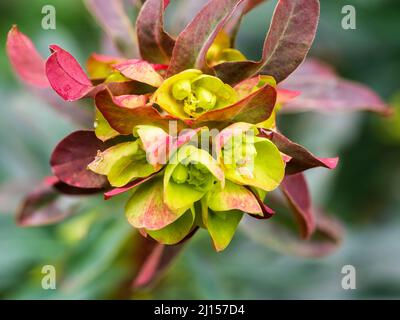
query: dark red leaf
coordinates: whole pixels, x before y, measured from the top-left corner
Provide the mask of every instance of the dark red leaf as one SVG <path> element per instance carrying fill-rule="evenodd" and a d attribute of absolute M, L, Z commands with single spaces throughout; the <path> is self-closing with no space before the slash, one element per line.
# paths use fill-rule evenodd
<path fill-rule="evenodd" d="M 261 60 L 256 62 L 252 61 L 226 62 L 215 66 L 214 69 L 219 77 L 225 82 L 231 84 L 235 84 L 260 72 L 273 76 L 279 82 L 283 80 L 291 74 L 301 63 L 305 58 L 311 46 L 315 36 L 319 17 L 319 0 L 280 0 L 277 5 L 274 14 L 269 31 L 265 40 Z"/>
<path fill-rule="evenodd" d="M 149 105 L 138 106 L 134 108 L 129 108 L 121 104 L 117 97 L 112 96 L 111 92 L 107 89 L 101 91 L 96 95 L 95 100 L 96 106 L 106 119 L 112 128 L 123 135 L 127 135 L 132 134 L 133 128 L 137 125 L 157 125 L 165 129 L 168 129 L 170 120 L 174 120 L 172 117 L 162 116 L 156 109 Z"/>
<path fill-rule="evenodd" d="M 45 62 L 38 52 L 30 39 L 25 35 L 19 31 L 15 24 L 8 33 L 6 47 L 8 56 L 13 67 L 18 76 L 26 83 L 35 87 L 44 88 L 49 87 L 50 85 L 47 79 L 45 71 Z"/>
<path fill-rule="evenodd" d="M 149 62 L 163 64 L 168 64 L 170 60 L 175 42 L 166 32 L 164 29 L 163 15 L 165 9 L 169 2 L 170 1 L 154 0 L 147 0 L 144 4 L 138 16 L 136 24 L 139 47 L 141 57 Z"/>
<path fill-rule="evenodd" d="M 280 187 L 280 188 L 288 201 L 292 210 L 299 222 L 301 230 L 302 238 L 309 238 L 315 230 L 316 226 L 315 218 L 311 202 L 311 198 L 306 179 L 303 173 L 299 173 L 291 175 L 285 177 Z"/>
<path fill-rule="evenodd" d="M 302 146 L 298 144 L 293 142 L 280 133 L 275 131 L 261 129 L 262 133 L 267 137 L 272 140 L 279 150 L 292 158 L 290 160 L 286 166 L 286 174 L 288 175 L 298 173 L 303 171 L 309 169 L 317 167 L 324 167 L 330 169 L 334 169 L 337 165 L 339 158 L 323 158 L 317 157 L 310 152 Z"/>
<path fill-rule="evenodd" d="M 106 176 L 96 174 L 86 168 L 94 159 L 99 151 L 103 151 L 109 146 L 98 139 L 93 131 L 87 131 L 83 130 L 74 132 L 62 140 L 56 147 L 51 156 L 50 163 L 54 175 L 58 177 L 61 181 L 71 186 L 82 188 L 104 188 L 108 186 L 108 184 Z"/>
<path fill-rule="evenodd" d="M 222 28 L 224 24 L 243 0 L 210 0 L 179 35 L 176 41 L 167 75 L 168 76 L 178 73 L 187 69 L 196 68 L 204 71 L 208 71 L 206 60 L 206 56 L 207 52 L 218 33 Z"/>
<path fill-rule="evenodd" d="M 89 79 L 79 64 L 73 56 L 61 48 L 55 45 L 51 45 L 50 49 L 52 53 L 46 63 L 46 74 L 51 86 L 64 100 L 73 101 L 80 99 L 89 93 L 93 88 L 91 81 Z"/>

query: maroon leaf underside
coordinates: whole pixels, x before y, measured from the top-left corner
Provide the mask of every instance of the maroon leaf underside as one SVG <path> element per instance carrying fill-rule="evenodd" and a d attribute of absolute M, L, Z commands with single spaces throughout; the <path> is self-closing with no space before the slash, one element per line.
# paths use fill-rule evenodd
<path fill-rule="evenodd" d="M 311 201 L 311 196 L 308 187 L 307 182 L 303 173 L 299 173 L 291 175 L 285 177 L 280 187 L 280 188 L 287 200 L 290 208 L 294 214 L 299 223 L 301 232 L 301 236 L 306 239 L 310 238 L 316 227 L 316 223 Z"/>
<path fill-rule="evenodd" d="M 334 169 L 337 165 L 339 158 L 323 158 L 317 157 L 310 152 L 302 146 L 298 144 L 293 142 L 280 133 L 275 131 L 261 129 L 261 134 L 270 139 L 278 148 L 281 152 L 291 157 L 290 161 L 286 165 L 286 175 L 296 174 L 305 170 L 317 167 L 323 167 L 329 169 Z"/>
<path fill-rule="evenodd" d="M 27 195 L 17 211 L 16 218 L 17 224 L 20 226 L 36 226 L 50 224 L 58 222 L 76 213 L 78 208 L 77 204 L 78 204 L 77 200 L 70 197 L 61 195 L 56 189 L 60 187 L 63 189 L 68 190 L 69 194 L 77 194 L 78 190 L 64 185 L 55 177 L 48 177 L 43 180 L 32 192 Z"/>
<path fill-rule="evenodd" d="M 106 89 L 99 92 L 95 97 L 95 102 L 96 106 L 106 119 L 112 128 L 123 135 L 131 135 L 133 128 L 137 125 L 157 125 L 164 129 L 168 130 L 170 120 L 178 120 L 169 116 L 163 116 L 154 108 L 150 105 L 146 105 L 133 108 L 128 108 L 120 104 L 115 97 L 111 94 L 110 90 Z M 183 125 L 179 122 L 178 127 Z"/>
<path fill-rule="evenodd" d="M 263 121 L 269 118 L 275 106 L 277 95 L 275 88 L 267 84 L 266 85 L 232 105 L 224 108 L 210 111 L 204 114 L 191 123 L 194 126 L 198 127 L 206 125 L 217 127 L 225 126 L 228 124 L 236 122 L 245 122 L 255 124 Z"/>
<path fill-rule="evenodd" d="M 280 0 L 276 7 L 269 30 L 264 43 L 261 60 L 255 61 L 226 62 L 213 67 L 218 77 L 228 84 L 235 84 L 260 72 L 274 77 L 278 83 L 288 77 L 301 63 L 305 58 L 311 46 L 314 39 L 318 23 L 319 15 L 319 0 Z"/>
<path fill-rule="evenodd" d="M 93 85 L 79 64 L 73 56 L 61 48 L 55 45 L 51 45 L 50 49 L 52 53 L 46 63 L 46 74 L 52 88 L 66 101 L 74 101 L 82 98 L 88 94 L 93 89 Z"/>
<path fill-rule="evenodd" d="M 19 31 L 15 24 L 8 33 L 6 47 L 9 59 L 17 75 L 26 83 L 32 86 L 40 88 L 46 88 L 50 86 L 45 73 L 45 62 L 38 52 L 30 39 L 25 35 Z"/>
<path fill-rule="evenodd" d="M 290 101 L 284 105 L 281 112 L 294 112 L 309 111 L 330 112 L 351 111 L 366 110 L 380 113 L 387 116 L 391 111 L 388 107 L 377 94 L 367 87 L 361 84 L 346 80 L 339 77 L 332 68 L 316 60 L 312 59 L 306 61 L 287 79 L 279 85 L 283 88 L 302 92 L 297 98 Z"/>
<path fill-rule="evenodd" d="M 215 38 L 227 20 L 238 7 L 243 0 L 210 0 L 179 35 L 176 40 L 167 74 L 169 76 L 178 73 L 187 69 L 196 68 L 208 72 L 210 71 L 206 62 L 206 55 Z"/>
<path fill-rule="evenodd" d="M 98 139 L 93 131 L 85 130 L 76 131 L 65 138 L 58 144 L 51 155 L 50 164 L 52 168 L 53 174 L 63 182 L 73 187 L 95 189 L 109 187 L 106 176 L 99 175 L 87 169 L 88 164 L 94 160 L 99 150 L 100 151 L 104 151 L 109 145 Z"/>
<path fill-rule="evenodd" d="M 172 55 L 173 48 L 175 44 L 174 40 L 164 29 L 163 15 L 166 8 L 170 1 L 154 0 L 147 0 L 142 7 L 142 8 L 137 19 L 136 25 L 140 54 L 143 59 L 153 63 L 168 64 Z"/>
<path fill-rule="evenodd" d="M 134 29 L 126 13 L 123 0 L 86 0 L 85 3 L 88 7 L 88 11 L 94 16 L 105 32 L 112 40 L 115 46 L 121 53 L 127 57 L 133 58 L 138 57 L 138 49 L 137 47 Z"/>

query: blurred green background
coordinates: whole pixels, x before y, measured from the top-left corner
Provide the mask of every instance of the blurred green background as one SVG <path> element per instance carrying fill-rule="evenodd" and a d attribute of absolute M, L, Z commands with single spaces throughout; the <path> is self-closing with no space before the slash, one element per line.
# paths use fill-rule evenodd
<path fill-rule="evenodd" d="M 152 287 L 134 294 L 129 289 L 134 272 L 132 248 L 133 231 L 124 218 L 121 201 L 103 202 L 100 196 L 81 201 L 76 215 L 60 224 L 37 228 L 18 228 L 14 221 L 14 214 L 20 200 L 44 176 L 50 173 L 48 162 L 50 153 L 58 141 L 77 127 L 63 118 L 49 106 L 28 92 L 12 73 L 5 52 L 6 35 L 12 24 L 17 23 L 21 31 L 30 36 L 43 55 L 47 56 L 49 44 L 56 43 L 64 47 L 83 63 L 90 53 L 100 50 L 101 31 L 81 1 L 41 0 L 0 1 L 1 68 L 0 79 L 1 111 L 0 126 L 0 299 L 74 298 L 79 299 L 109 298 L 266 299 L 333 299 L 400 298 L 400 234 L 399 229 L 400 191 L 400 120 L 385 120 L 374 114 L 362 113 L 320 114 L 310 113 L 279 116 L 280 129 L 291 138 L 321 156 L 340 156 L 340 166 L 334 171 L 315 169 L 307 173 L 315 202 L 344 223 L 346 232 L 343 245 L 332 255 L 326 258 L 310 259 L 286 255 L 272 250 L 262 241 L 255 241 L 239 231 L 225 253 L 215 253 L 205 232 L 198 233 L 190 242 L 168 272 Z M 334 66 L 344 77 L 367 84 L 400 110 L 400 41 L 397 33 L 400 28 L 400 2 L 396 0 L 322 0 L 319 31 L 311 53 Z M 239 48 L 252 58 L 258 58 L 275 1 L 269 1 L 247 16 L 239 35 Z M 57 269 L 57 290 L 43 290 L 41 286 L 41 267 L 53 264 Z M 341 29 L 341 8 L 347 4 L 355 5 L 357 12 L 357 30 Z M 57 30 L 43 30 L 41 8 L 47 4 L 55 5 L 57 12 Z M 349 263 L 357 269 L 357 290 L 343 290 L 341 268 Z"/>

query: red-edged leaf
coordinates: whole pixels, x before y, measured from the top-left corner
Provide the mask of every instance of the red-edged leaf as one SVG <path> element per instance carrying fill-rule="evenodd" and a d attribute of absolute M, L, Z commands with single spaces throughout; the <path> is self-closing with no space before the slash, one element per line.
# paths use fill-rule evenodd
<path fill-rule="evenodd" d="M 144 4 L 139 14 L 136 24 L 138 39 L 140 53 L 142 58 L 153 63 L 168 64 L 170 60 L 175 42 L 166 32 L 164 29 L 163 14 L 165 9 L 169 3 L 169 1 L 155 0 L 147 0 Z"/>
<path fill-rule="evenodd" d="M 107 89 L 101 91 L 96 95 L 95 100 L 96 106 L 106 119 L 112 128 L 123 135 L 127 135 L 132 134 L 133 128 L 137 125 L 157 125 L 167 130 L 169 125 L 169 121 L 174 118 L 162 116 L 156 109 L 149 105 L 138 106 L 134 108 L 130 108 L 120 102 L 117 97 L 112 96 L 111 92 Z"/>
<path fill-rule="evenodd" d="M 22 80 L 30 85 L 41 88 L 49 87 L 49 83 L 46 76 L 45 69 L 45 62 L 37 51 L 31 40 L 25 35 L 19 31 L 15 24 L 8 33 L 6 47 L 8 56 L 15 71 Z"/>
<path fill-rule="evenodd" d="M 104 193 L 104 199 L 107 200 L 111 199 L 113 197 L 126 192 L 134 188 L 147 181 L 151 179 L 156 175 L 159 173 L 157 172 L 156 172 L 144 178 L 140 178 L 133 181 L 122 187 L 116 188 L 113 189 Z"/>
<path fill-rule="evenodd" d="M 223 25 L 242 1 L 243 0 L 210 0 L 203 8 L 180 34 L 177 39 L 173 50 L 170 65 L 166 75 L 170 76 L 187 69 L 195 68 L 205 71 L 208 71 L 206 60 L 206 56 L 207 52 L 218 33 L 222 29 Z"/>
<path fill-rule="evenodd" d="M 303 64 L 287 79 L 281 83 L 282 88 L 299 91 L 302 93 L 296 98 L 290 101 L 282 108 L 282 111 L 291 112 L 311 111 L 326 112 L 354 111 L 363 110 L 367 110 L 385 114 L 391 112 L 388 107 L 376 93 L 364 85 L 343 79 L 336 75 L 332 69 L 324 64 L 315 60 L 308 60 Z"/>
<path fill-rule="evenodd" d="M 91 82 L 79 64 L 73 56 L 61 48 L 55 45 L 51 45 L 50 49 L 52 53 L 46 63 L 46 74 L 51 86 L 64 100 L 71 101 L 77 100 L 83 97 L 91 91 L 93 87 Z"/>
<path fill-rule="evenodd" d="M 274 14 L 269 31 L 265 40 L 261 60 L 256 62 L 252 61 L 228 62 L 220 64 L 214 67 L 217 74 L 224 82 L 232 84 L 237 83 L 244 79 L 248 78 L 261 71 L 265 74 L 271 75 L 279 82 L 283 80 L 291 74 L 301 63 L 305 58 L 310 48 L 315 36 L 319 17 L 319 0 L 280 0 L 277 5 Z"/>
<path fill-rule="evenodd" d="M 299 239 L 295 231 L 282 224 L 275 218 L 268 221 L 268 223 L 262 223 L 253 219 L 244 219 L 240 226 L 242 231 L 250 238 L 256 242 L 269 248 L 281 253 L 294 255 L 304 257 L 322 257 L 333 253 L 338 248 L 342 241 L 343 235 L 343 230 L 339 222 L 332 217 L 325 216 L 320 210 L 316 210 L 316 231 L 311 239 L 305 240 Z"/>
<path fill-rule="evenodd" d="M 256 198 L 262 210 L 263 215 L 262 216 L 254 214 L 248 214 L 254 218 L 259 219 L 268 219 L 272 217 L 275 213 L 275 211 L 271 208 L 269 207 L 265 204 L 263 199 L 261 199 L 257 192 L 256 192 L 252 189 L 249 187 L 247 187 L 254 195 Z"/>
<path fill-rule="evenodd" d="M 122 63 L 114 65 L 113 67 L 120 72 L 126 77 L 139 82 L 145 83 L 154 87 L 159 87 L 163 81 L 163 79 L 160 74 L 155 71 L 151 64 L 143 60 L 133 59 Z"/>
<path fill-rule="evenodd" d="M 298 144 L 293 142 L 280 133 L 275 131 L 269 130 L 260 129 L 265 135 L 267 137 L 272 140 L 281 152 L 291 157 L 290 161 L 286 164 L 286 173 L 287 175 L 301 172 L 305 170 L 317 167 L 324 167 L 330 169 L 334 169 L 337 165 L 339 158 L 323 158 L 317 157 L 310 152 L 302 146 Z"/>
<path fill-rule="evenodd" d="M 86 0 L 85 2 L 90 13 L 92 13 L 105 32 L 113 41 L 116 46 L 125 56 L 133 58 L 134 57 L 138 57 L 138 52 L 134 29 L 126 13 L 123 0 Z"/>
<path fill-rule="evenodd" d="M 17 212 L 16 217 L 17 224 L 20 226 L 36 226 L 50 224 L 58 222 L 76 213 L 77 211 L 77 199 L 73 197 L 62 196 L 55 190 L 55 186 L 61 182 L 56 178 L 51 177 L 49 178 L 45 178 L 34 190 L 34 191 L 27 195 Z"/>
<path fill-rule="evenodd" d="M 100 151 L 104 151 L 108 146 L 96 137 L 94 131 L 90 131 L 80 130 L 82 131 L 77 131 L 64 138 L 55 148 L 51 156 L 50 163 L 52 168 L 53 174 L 59 178 L 63 182 L 71 186 L 82 188 L 103 188 L 108 186 L 108 184 L 106 176 L 99 175 L 87 169 L 88 164 L 94 160 L 99 150 Z"/>
<path fill-rule="evenodd" d="M 290 175 L 285 177 L 280 187 L 280 188 L 288 201 L 292 210 L 299 222 L 301 230 L 302 237 L 306 239 L 310 237 L 315 230 L 316 224 L 314 213 L 312 208 L 311 199 L 310 193 L 308 187 L 307 182 L 303 173 L 297 173 L 299 174 Z"/>
<path fill-rule="evenodd" d="M 267 84 L 255 91 L 255 92 L 245 97 L 233 105 L 220 109 L 214 110 L 207 112 L 198 118 L 193 122 L 195 126 L 201 126 L 210 123 L 214 126 L 218 127 L 222 125 L 225 126 L 230 123 L 239 122 L 243 122 L 255 124 L 263 121 L 269 118 L 275 105 L 277 95 L 275 88 Z"/>
<path fill-rule="evenodd" d="M 158 243 L 150 239 L 143 238 L 141 245 L 140 253 L 142 261 L 143 261 L 139 267 L 139 270 L 133 282 L 133 288 L 137 289 L 148 286 L 160 276 L 164 272 L 165 272 L 170 265 L 183 248 L 182 244 L 171 246 L 166 246 Z"/>

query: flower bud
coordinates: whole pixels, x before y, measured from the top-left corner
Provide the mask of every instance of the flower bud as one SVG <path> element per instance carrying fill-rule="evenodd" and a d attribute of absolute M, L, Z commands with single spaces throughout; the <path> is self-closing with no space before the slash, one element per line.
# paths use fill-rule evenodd
<path fill-rule="evenodd" d="M 215 106 L 216 102 L 216 95 L 206 89 L 203 88 L 203 87 L 199 87 L 195 89 L 195 94 L 198 100 L 198 107 L 201 108 L 206 111 L 213 108 Z"/>
<path fill-rule="evenodd" d="M 185 183 L 188 178 L 188 171 L 187 167 L 179 163 L 172 174 L 172 178 L 174 182 L 180 184 Z"/>
<path fill-rule="evenodd" d="M 186 98 L 190 95 L 191 91 L 191 82 L 188 80 L 185 79 L 178 81 L 173 85 L 172 90 L 173 97 L 178 100 L 182 100 Z"/>

